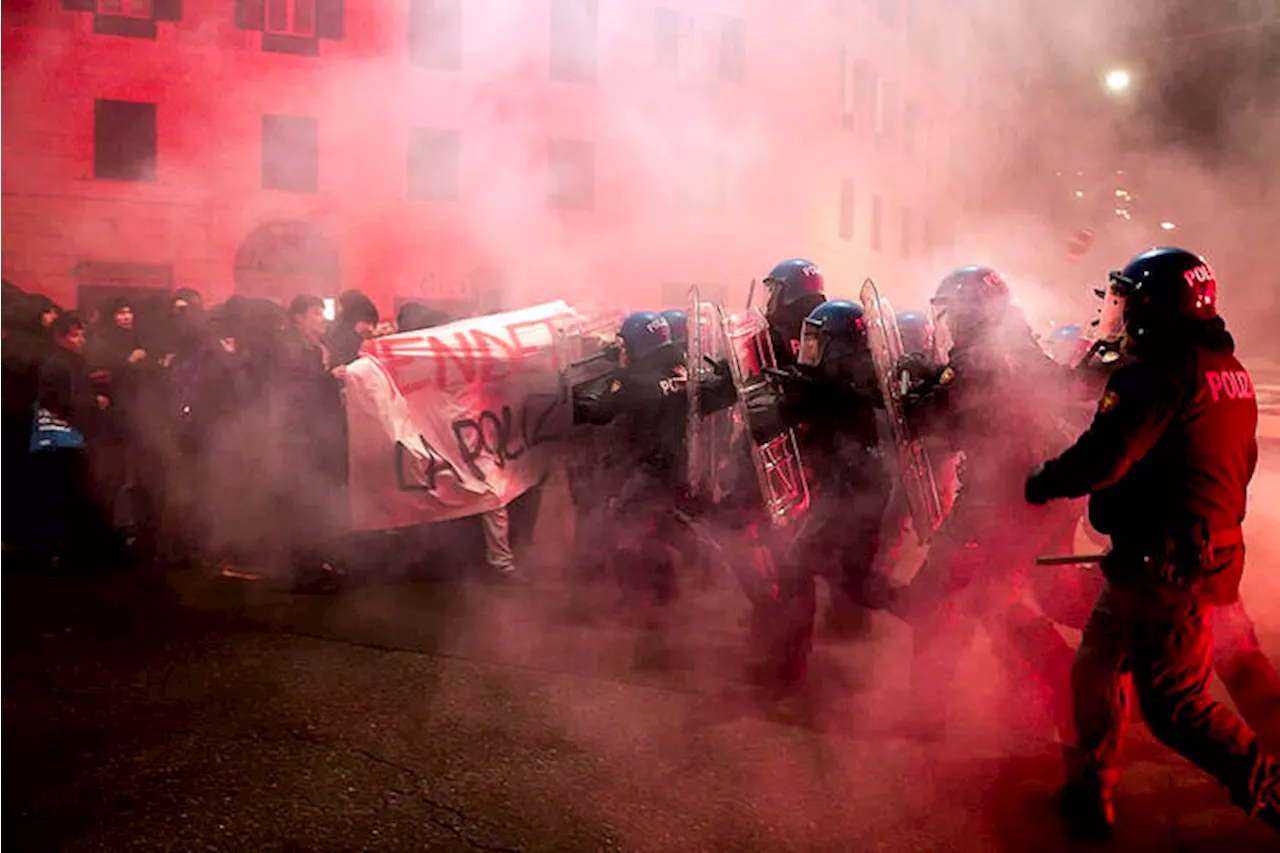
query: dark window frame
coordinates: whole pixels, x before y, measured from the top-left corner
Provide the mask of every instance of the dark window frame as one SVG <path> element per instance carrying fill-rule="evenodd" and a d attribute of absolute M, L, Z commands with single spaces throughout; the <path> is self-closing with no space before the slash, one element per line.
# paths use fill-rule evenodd
<path fill-rule="evenodd" d="M 552 81 L 585 84 L 595 83 L 598 75 L 599 57 L 599 0 L 551 0 L 548 48 L 548 72 Z M 590 25 L 591 37 L 589 49 L 576 27 L 587 21 Z"/>
<path fill-rule="evenodd" d="M 594 140 L 562 139 L 547 140 L 547 170 L 548 184 L 547 203 L 551 208 L 571 210 L 595 210 L 596 146 Z"/>
<path fill-rule="evenodd" d="M 463 25 L 462 0 L 410 0 L 408 32 L 410 63 L 415 67 L 437 70 L 459 70 L 462 65 L 462 49 Z"/>
<path fill-rule="evenodd" d="M 460 134 L 457 129 L 420 126 L 410 129 L 408 156 L 407 195 L 410 200 L 435 201 L 457 201 L 461 195 L 461 159 Z M 436 163 L 452 161 L 448 168 L 442 171 L 435 168 Z"/>
<path fill-rule="evenodd" d="M 128 101 L 109 99 L 94 99 L 94 179 L 115 180 L 143 183 L 154 183 L 157 179 L 158 153 L 158 105 L 153 102 Z M 132 142 L 125 136 L 129 134 L 136 135 Z"/>
<path fill-rule="evenodd" d="M 850 178 L 843 178 L 840 180 L 839 191 L 837 233 L 838 238 L 847 242 L 853 241 L 855 235 L 856 219 L 856 185 L 854 180 Z"/>
<path fill-rule="evenodd" d="M 314 117 L 279 114 L 263 114 L 261 125 L 261 162 L 260 185 L 262 189 L 303 194 L 313 194 L 319 192 L 319 122 Z M 310 160 L 309 168 L 298 165 L 304 157 Z M 287 150 L 300 141 L 302 150 Z"/>

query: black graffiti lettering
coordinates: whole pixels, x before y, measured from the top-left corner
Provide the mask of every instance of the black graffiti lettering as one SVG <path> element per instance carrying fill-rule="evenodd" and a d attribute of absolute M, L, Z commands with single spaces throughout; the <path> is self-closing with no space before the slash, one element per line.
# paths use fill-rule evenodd
<path fill-rule="evenodd" d="M 526 447 L 531 447 L 558 438 L 549 422 L 561 403 L 561 398 L 555 394 L 531 395 L 525 398 L 522 409 L 522 432 Z"/>
<path fill-rule="evenodd" d="M 484 442 L 482 430 L 476 420 L 467 418 L 453 421 L 452 427 L 462 459 L 474 476 L 482 481 L 486 480 L 482 470 L 476 465 L 476 461 L 484 451 Z M 469 432 L 470 440 L 466 437 Z"/>
<path fill-rule="evenodd" d="M 437 489 L 438 475 L 447 471 L 455 480 L 460 479 L 457 471 L 452 464 L 432 447 L 423 436 L 418 436 L 427 452 L 426 463 L 420 463 L 420 470 L 417 477 L 410 480 L 406 475 L 406 457 L 416 460 L 416 455 L 409 451 L 402 442 L 396 442 L 395 457 L 397 485 L 401 491 L 424 491 L 433 492 Z"/>

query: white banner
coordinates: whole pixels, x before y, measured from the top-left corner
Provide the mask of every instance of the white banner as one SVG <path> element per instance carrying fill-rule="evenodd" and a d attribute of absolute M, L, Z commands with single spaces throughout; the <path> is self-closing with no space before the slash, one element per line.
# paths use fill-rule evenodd
<path fill-rule="evenodd" d="M 345 384 L 350 453 L 350 497 L 353 526 L 357 529 L 385 529 L 474 515 L 508 504 L 547 474 L 554 442 L 571 428 L 571 408 L 561 389 L 557 329 L 579 318 L 565 302 L 554 302 L 518 311 L 469 319 L 434 328 L 370 340 L 362 356 L 349 366 Z"/>

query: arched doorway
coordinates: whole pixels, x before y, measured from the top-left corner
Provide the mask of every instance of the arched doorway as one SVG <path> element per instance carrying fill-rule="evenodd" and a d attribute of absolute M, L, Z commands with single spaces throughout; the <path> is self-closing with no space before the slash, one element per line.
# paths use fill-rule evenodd
<path fill-rule="evenodd" d="M 322 297 L 336 296 L 340 286 L 340 268 L 337 249 L 329 239 L 308 223 L 300 221 L 273 221 L 256 228 L 244 240 L 237 253 L 235 267 L 235 292 L 242 296 L 272 299 L 286 305 L 295 295 L 306 293 Z"/>

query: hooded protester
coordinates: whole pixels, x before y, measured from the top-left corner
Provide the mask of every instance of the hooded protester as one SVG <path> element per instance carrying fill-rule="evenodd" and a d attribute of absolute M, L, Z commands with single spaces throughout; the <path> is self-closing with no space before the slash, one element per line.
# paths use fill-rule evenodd
<path fill-rule="evenodd" d="M 326 337 L 330 355 L 330 369 L 348 365 L 357 358 L 365 341 L 372 337 L 379 320 L 378 310 L 370 298 L 360 291 L 349 290 L 339 295 L 337 320 Z"/>

